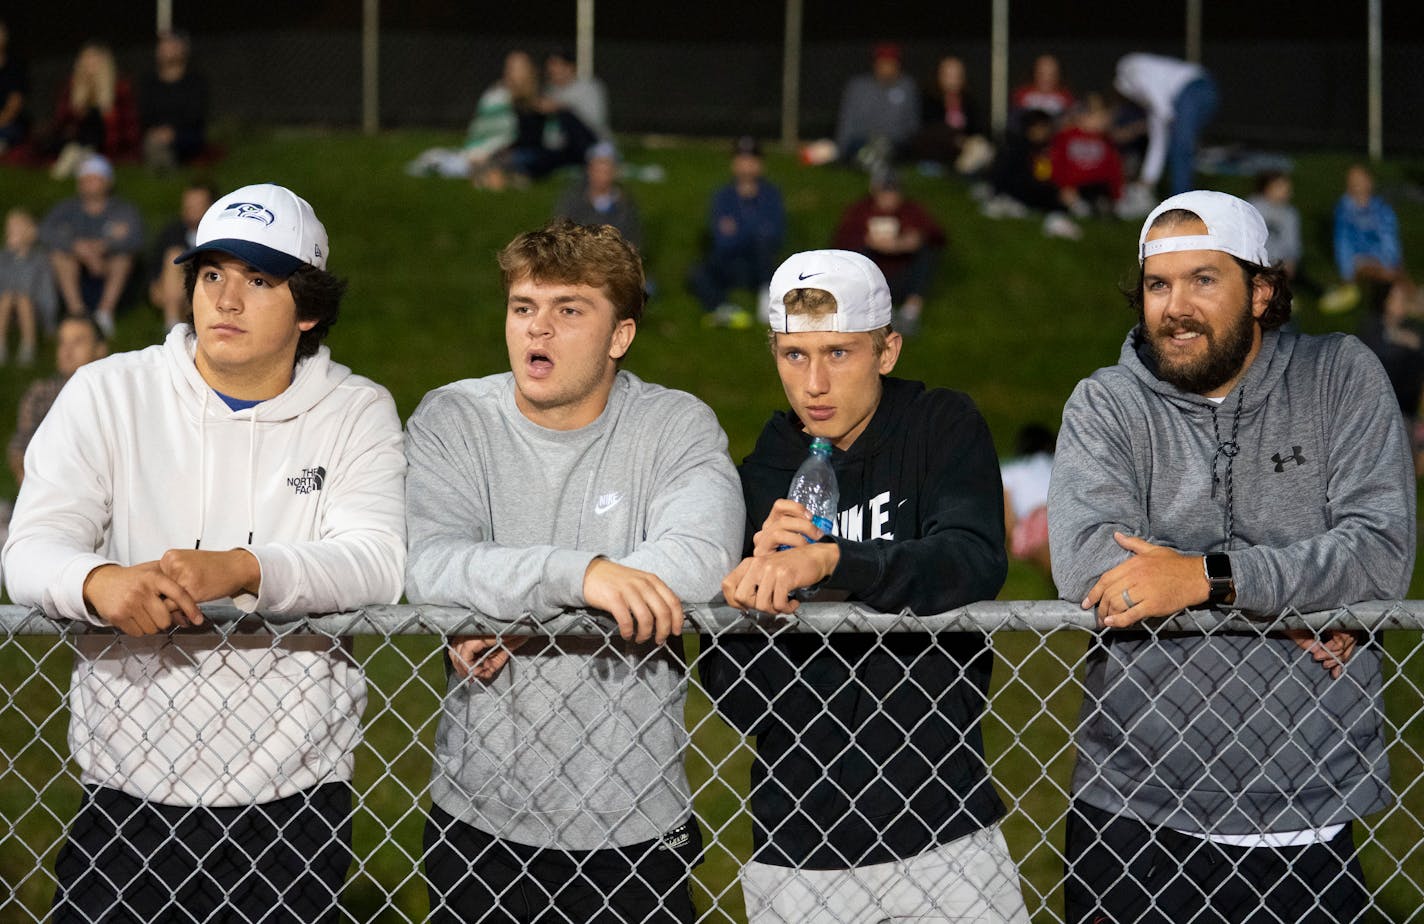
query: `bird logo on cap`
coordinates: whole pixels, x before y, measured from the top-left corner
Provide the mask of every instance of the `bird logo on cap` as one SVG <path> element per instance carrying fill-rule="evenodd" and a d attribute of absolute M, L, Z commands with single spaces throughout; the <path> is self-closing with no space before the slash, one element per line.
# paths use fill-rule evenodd
<path fill-rule="evenodd" d="M 257 221 L 268 227 L 276 221 L 273 213 L 265 207 L 256 203 L 242 202 L 229 205 L 224 211 L 224 216 L 236 218 L 243 218 Z"/>

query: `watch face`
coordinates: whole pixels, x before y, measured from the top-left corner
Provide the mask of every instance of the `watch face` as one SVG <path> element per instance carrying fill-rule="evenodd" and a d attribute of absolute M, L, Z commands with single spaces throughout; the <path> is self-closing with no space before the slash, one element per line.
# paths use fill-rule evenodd
<path fill-rule="evenodd" d="M 1231 565 L 1229 556 L 1223 553 L 1210 553 L 1205 556 L 1205 568 L 1208 578 L 1213 581 L 1220 580 L 1229 581 L 1232 577 Z"/>

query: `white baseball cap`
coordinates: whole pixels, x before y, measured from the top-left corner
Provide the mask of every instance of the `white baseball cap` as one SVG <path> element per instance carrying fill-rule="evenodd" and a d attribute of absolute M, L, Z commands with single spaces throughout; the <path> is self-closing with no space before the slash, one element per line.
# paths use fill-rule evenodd
<path fill-rule="evenodd" d="M 243 187 L 222 197 L 209 208 L 198 225 L 195 244 L 176 258 L 175 263 L 186 262 L 202 251 L 219 251 L 236 257 L 262 272 L 281 277 L 289 276 L 305 263 L 324 270 L 329 250 L 327 233 L 308 202 L 285 187 L 272 184 L 259 184 Z"/>
<path fill-rule="evenodd" d="M 79 178 L 91 175 L 102 176 L 105 180 L 113 181 L 114 173 L 111 162 L 101 154 L 93 153 L 85 157 L 79 164 L 75 171 L 75 177 Z"/>
<path fill-rule="evenodd" d="M 892 301 L 887 282 L 876 264 L 861 253 L 842 250 L 817 250 L 798 253 L 786 260 L 774 273 L 770 286 L 770 328 L 778 333 L 794 333 L 824 331 L 841 332 L 865 332 L 877 330 L 890 324 L 892 319 Z M 815 317 L 807 315 L 787 315 L 784 299 L 788 291 L 800 288 L 815 288 L 825 290 L 835 297 L 837 309 L 834 313 Z"/>
<path fill-rule="evenodd" d="M 1146 218 L 1139 237 L 1139 264 L 1145 262 L 1146 257 L 1161 253 L 1191 250 L 1218 250 L 1260 266 L 1270 265 L 1266 247 L 1268 233 L 1264 219 L 1256 208 L 1244 200 L 1228 194 L 1210 190 L 1195 190 L 1173 196 L 1160 203 Z M 1172 236 L 1147 241 L 1148 232 L 1156 218 L 1164 212 L 1178 209 L 1188 211 L 1197 215 L 1206 226 L 1208 234 Z"/>

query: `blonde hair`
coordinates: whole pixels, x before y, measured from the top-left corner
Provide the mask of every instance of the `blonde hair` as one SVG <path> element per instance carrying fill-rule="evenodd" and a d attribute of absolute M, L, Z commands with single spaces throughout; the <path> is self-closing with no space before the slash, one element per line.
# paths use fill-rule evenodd
<path fill-rule="evenodd" d="M 835 313 L 838 309 L 838 302 L 833 294 L 821 288 L 804 287 L 789 289 L 782 298 L 786 315 L 819 318 Z M 873 350 L 878 355 L 884 352 L 887 344 L 887 337 L 894 330 L 890 324 L 870 332 Z M 777 331 L 770 331 L 770 346 L 775 351 Z"/>
<path fill-rule="evenodd" d="M 116 93 L 117 73 L 113 54 L 107 46 L 100 43 L 86 43 L 77 55 L 71 78 L 70 93 L 70 105 L 79 113 L 93 106 L 106 114 L 114 107 Z M 92 63 L 85 66 L 86 59 Z"/>

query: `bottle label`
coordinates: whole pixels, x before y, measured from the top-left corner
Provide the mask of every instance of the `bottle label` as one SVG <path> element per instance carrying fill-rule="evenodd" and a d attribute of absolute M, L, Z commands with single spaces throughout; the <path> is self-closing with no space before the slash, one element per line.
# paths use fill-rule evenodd
<path fill-rule="evenodd" d="M 812 517 L 813 524 L 825 535 L 832 535 L 834 532 L 834 525 L 831 519 L 824 516 L 817 515 Z"/>

